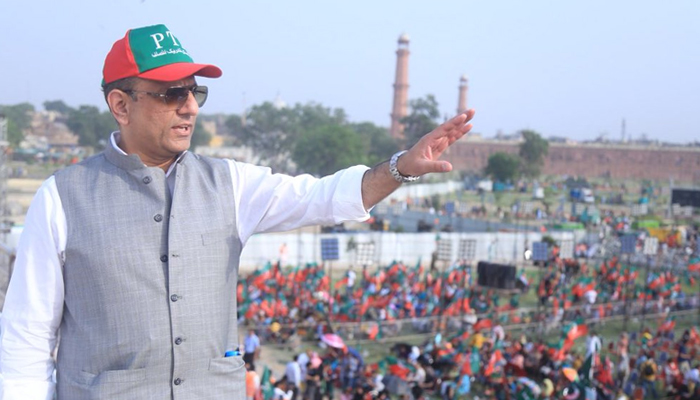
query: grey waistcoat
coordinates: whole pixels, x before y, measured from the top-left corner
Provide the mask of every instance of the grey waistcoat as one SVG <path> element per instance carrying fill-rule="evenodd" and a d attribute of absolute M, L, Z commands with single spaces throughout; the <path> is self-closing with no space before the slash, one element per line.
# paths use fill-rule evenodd
<path fill-rule="evenodd" d="M 237 326 L 236 285 L 241 244 L 236 229 L 231 175 L 226 162 L 186 153 L 177 163 L 175 185 L 172 198 L 162 169 L 145 167 L 137 156 L 125 156 L 110 147 L 105 152 L 57 173 L 55 179 L 67 221 L 67 239 L 64 270 L 65 298 L 57 370 L 57 392 L 59 400 L 100 399 L 226 399 L 241 400 L 245 398 L 244 364 L 240 356 L 224 357 L 225 351 L 238 348 Z"/>

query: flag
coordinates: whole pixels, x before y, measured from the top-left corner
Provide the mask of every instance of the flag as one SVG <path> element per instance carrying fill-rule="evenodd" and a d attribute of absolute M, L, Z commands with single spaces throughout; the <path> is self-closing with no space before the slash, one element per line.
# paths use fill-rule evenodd
<path fill-rule="evenodd" d="M 593 357 L 595 353 L 591 353 L 586 359 L 578 371 L 579 375 L 583 382 L 590 382 L 592 379 L 592 375 Z"/>
<path fill-rule="evenodd" d="M 491 320 L 487 318 L 483 318 L 485 319 L 480 319 L 477 323 L 473 325 L 473 331 L 476 332 L 480 330 L 481 329 L 488 329 L 492 328 L 492 324 L 493 325 Z"/>
<path fill-rule="evenodd" d="M 561 361 L 565 359 L 565 354 L 568 349 L 564 340 L 560 339 L 557 343 L 551 344 L 548 345 L 548 350 L 552 359 L 555 361 Z"/>
<path fill-rule="evenodd" d="M 386 364 L 388 373 L 389 373 L 398 377 L 405 380 L 411 372 L 415 372 L 415 368 L 409 364 L 407 364 L 401 360 L 400 360 L 395 357 L 391 356 L 387 356 L 385 359 Z"/>
<path fill-rule="evenodd" d="M 700 259 L 694 259 L 693 261 L 692 259 L 688 266 L 688 270 L 692 272 L 700 272 Z"/>
<path fill-rule="evenodd" d="M 675 327 L 675 320 L 674 316 L 670 316 L 659 328 L 660 333 L 661 332 L 667 332 L 672 331 Z"/>
<path fill-rule="evenodd" d="M 484 372 L 485 377 L 486 376 L 490 376 L 494 371 L 496 364 L 497 363 L 503 359 L 503 358 L 502 354 L 500 350 L 495 350 L 491 355 L 487 366 Z"/>
<path fill-rule="evenodd" d="M 516 390 L 516 395 L 515 399 L 518 400 L 535 400 L 540 397 L 539 396 L 535 394 L 529 386 L 525 385 L 518 385 L 518 387 Z"/>
<path fill-rule="evenodd" d="M 694 345 L 700 344 L 700 335 L 696 327 L 692 327 L 690 331 L 690 344 L 691 342 L 693 346 Z"/>
<path fill-rule="evenodd" d="M 566 342 L 569 342 L 568 346 L 570 347 L 576 339 L 586 335 L 588 332 L 588 328 L 583 319 L 579 317 L 577 320 L 564 326 L 563 331 L 564 338 Z"/>
<path fill-rule="evenodd" d="M 473 374 L 471 362 L 471 356 L 467 356 L 469 357 L 464 357 L 464 360 L 462 360 L 462 365 L 460 369 L 460 374 L 470 376 L 474 375 Z"/>
<path fill-rule="evenodd" d="M 271 381 L 272 375 L 271 370 L 266 366 L 265 366 L 260 382 L 260 389 L 263 396 L 264 400 L 271 400 L 274 395 L 274 386 L 272 380 Z"/>
<path fill-rule="evenodd" d="M 379 324 L 373 322 L 368 331 L 368 335 L 370 340 L 376 340 L 381 338 L 382 336 Z"/>
<path fill-rule="evenodd" d="M 346 286 L 347 286 L 348 282 L 348 277 L 344 277 L 336 282 L 334 286 L 335 290 L 339 290 L 341 287 Z"/>

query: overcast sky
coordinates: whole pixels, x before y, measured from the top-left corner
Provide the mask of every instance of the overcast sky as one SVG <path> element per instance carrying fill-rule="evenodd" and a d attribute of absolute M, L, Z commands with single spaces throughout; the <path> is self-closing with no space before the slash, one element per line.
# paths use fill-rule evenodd
<path fill-rule="evenodd" d="M 274 100 L 278 94 L 287 104 L 313 102 L 344 109 L 352 122 L 370 121 L 382 126 L 389 126 L 398 37 L 404 32 L 410 36 L 409 99 L 435 94 L 443 114 L 456 113 L 459 78 L 465 73 L 469 78 L 469 106 L 478 109 L 473 130 L 487 136 L 530 128 L 548 136 L 563 136 L 584 141 L 605 134 L 611 139 L 620 139 L 623 117 L 628 135 L 683 143 L 700 139 L 700 1 L 607 1 L 397 1 L 375 0 L 332 1 L 94 0 L 0 0 L 0 105 L 28 101 L 39 107 L 46 100 L 62 99 L 72 106 L 90 104 L 105 109 L 99 86 L 103 60 L 112 43 L 123 36 L 128 28 L 165 23 L 197 62 L 214 63 L 223 69 L 225 75 L 217 80 L 199 79 L 210 88 L 210 97 L 202 112 L 242 113 L 243 107 Z"/>

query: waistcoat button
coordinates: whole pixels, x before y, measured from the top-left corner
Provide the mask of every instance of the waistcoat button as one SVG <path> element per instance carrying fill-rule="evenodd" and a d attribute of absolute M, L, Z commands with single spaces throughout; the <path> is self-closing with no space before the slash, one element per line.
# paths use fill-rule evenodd
<path fill-rule="evenodd" d="M 179 298 L 178 295 L 174 294 L 170 296 L 170 298 L 172 302 L 176 302 Z"/>
<path fill-rule="evenodd" d="M 163 262 L 167 262 L 168 260 L 168 256 L 166 255 L 161 255 L 160 260 Z"/>
<path fill-rule="evenodd" d="M 182 382 L 183 381 L 179 378 L 177 378 L 174 380 L 174 384 L 176 385 L 180 385 Z"/>
<path fill-rule="evenodd" d="M 145 176 L 142 180 L 144 184 L 149 184 L 152 180 L 153 179 L 149 176 Z"/>
<path fill-rule="evenodd" d="M 176 344 L 174 345 L 179 345 L 181 344 L 183 340 L 182 339 L 178 337 L 179 338 L 176 338 L 174 342 Z"/>
<path fill-rule="evenodd" d="M 154 216 L 154 220 L 157 222 L 161 222 L 163 220 L 163 216 L 161 214 L 157 214 Z"/>

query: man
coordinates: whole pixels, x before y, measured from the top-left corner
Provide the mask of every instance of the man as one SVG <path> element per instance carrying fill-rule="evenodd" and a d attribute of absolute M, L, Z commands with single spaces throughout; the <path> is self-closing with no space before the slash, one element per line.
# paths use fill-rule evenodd
<path fill-rule="evenodd" d="M 641 386 L 644 390 L 645 396 L 650 397 L 655 399 L 659 398 L 658 393 L 656 389 L 656 382 L 657 366 L 651 352 L 647 352 L 647 359 L 640 365 L 641 381 L 640 379 Z"/>
<path fill-rule="evenodd" d="M 591 357 L 591 356 L 595 357 L 595 355 L 599 353 L 602 347 L 602 344 L 600 338 L 595 330 L 591 330 L 586 340 L 586 351 L 585 358 Z"/>
<path fill-rule="evenodd" d="M 301 375 L 301 380 L 303 383 L 306 379 L 307 371 L 309 364 L 310 360 L 311 360 L 314 353 L 311 349 L 306 349 L 306 350 L 297 355 L 297 363 L 299 364 Z"/>
<path fill-rule="evenodd" d="M 250 364 L 246 362 L 245 364 L 246 372 L 245 378 L 246 392 L 246 400 L 253 400 L 259 395 L 260 391 L 260 377 Z"/>
<path fill-rule="evenodd" d="M 322 179 L 274 174 L 267 168 L 232 161 L 201 157 L 188 152 L 197 114 L 206 101 L 208 89 L 196 83 L 195 76 L 218 78 L 222 73 L 218 66 L 195 64 L 176 36 L 162 25 L 133 29 L 115 43 L 105 59 L 102 86 L 107 104 L 119 127 L 104 152 L 59 172 L 44 183 L 30 206 L 2 316 L 0 373 L 4 376 L 3 399 L 51 399 L 55 391 L 59 400 L 102 399 L 243 399 L 245 395 L 245 367 L 238 348 L 236 290 L 239 256 L 248 238 L 255 233 L 293 229 L 301 226 L 367 220 L 369 209 L 406 181 L 431 172 L 449 172 L 451 164 L 437 160 L 446 148 L 469 131 L 473 111 L 455 117 L 421 139 L 414 147 L 373 168 L 356 166 Z M 59 329 L 61 339 L 56 366 L 50 353 L 56 348 Z M 57 384 L 51 379 L 56 370 Z"/>
<path fill-rule="evenodd" d="M 298 360 L 299 355 L 295 355 L 292 361 L 288 362 L 285 368 L 285 378 L 288 384 L 288 388 L 293 392 L 292 400 L 296 400 L 301 391 L 302 375 L 300 366 Z"/>
<path fill-rule="evenodd" d="M 244 351 L 243 358 L 244 362 L 250 364 L 252 370 L 255 370 L 255 362 L 259 357 L 261 346 L 259 338 L 256 334 L 254 329 L 249 329 L 249 333 L 244 340 Z"/>

